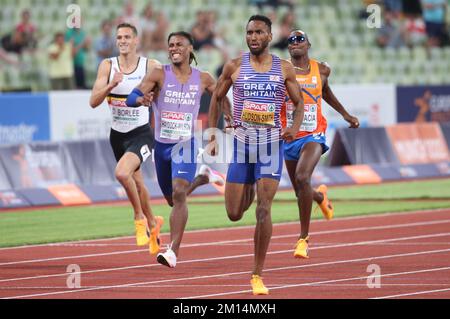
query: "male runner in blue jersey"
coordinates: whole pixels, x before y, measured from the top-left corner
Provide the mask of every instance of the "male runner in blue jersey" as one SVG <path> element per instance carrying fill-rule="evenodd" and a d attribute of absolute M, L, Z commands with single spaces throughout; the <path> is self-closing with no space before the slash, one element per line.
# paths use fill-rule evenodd
<path fill-rule="evenodd" d="M 262 280 L 261 275 L 272 232 L 271 209 L 273 199 L 278 187 L 282 172 L 283 156 L 282 148 L 283 140 L 289 141 L 293 139 L 301 124 L 303 117 L 303 101 L 299 91 L 294 69 L 291 63 L 269 53 L 268 45 L 272 39 L 270 18 L 257 14 L 249 19 L 246 29 L 246 41 L 250 51 L 237 58 L 226 63 L 217 84 L 212 100 L 217 99 L 219 101 L 225 97 L 229 89 L 233 85 L 234 152 L 232 161 L 229 165 L 225 193 L 225 200 L 228 217 L 233 221 L 240 220 L 253 201 L 255 194 L 255 182 L 257 198 L 256 217 L 257 222 L 254 235 L 255 261 L 251 282 L 254 295 L 265 295 L 269 293 Z M 282 132 L 280 118 L 281 107 L 287 91 L 295 108 L 293 125 Z M 216 127 L 219 114 L 217 103 L 210 103 L 209 126 Z M 213 155 L 217 153 L 216 136 L 212 135 L 210 139 L 213 146 L 208 150 Z"/>

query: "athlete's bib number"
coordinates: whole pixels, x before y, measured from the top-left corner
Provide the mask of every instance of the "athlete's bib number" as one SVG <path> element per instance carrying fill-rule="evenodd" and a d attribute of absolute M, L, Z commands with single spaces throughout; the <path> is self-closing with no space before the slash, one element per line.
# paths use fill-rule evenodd
<path fill-rule="evenodd" d="M 244 101 L 243 105 L 243 109 L 241 119 L 243 126 L 247 127 L 262 128 L 266 128 L 275 126 L 274 120 L 276 107 L 274 103 L 259 103 L 248 101 Z"/>
<path fill-rule="evenodd" d="M 191 137 L 193 117 L 192 113 L 174 112 L 166 111 L 161 112 L 161 124 L 160 137 L 163 138 L 175 140 L 179 140 L 180 138 Z"/>
<path fill-rule="evenodd" d="M 317 128 L 317 104 L 305 104 L 304 107 L 304 117 L 303 122 L 300 128 L 300 131 L 310 132 L 314 132 Z M 287 127 L 291 127 L 293 123 L 293 117 L 294 111 L 295 109 L 293 104 L 289 101 L 287 104 L 287 110 L 286 114 L 287 120 Z"/>

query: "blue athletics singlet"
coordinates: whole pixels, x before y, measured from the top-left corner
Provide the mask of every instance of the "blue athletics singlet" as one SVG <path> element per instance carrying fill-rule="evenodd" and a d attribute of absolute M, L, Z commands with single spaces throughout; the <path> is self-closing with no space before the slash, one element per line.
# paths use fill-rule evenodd
<path fill-rule="evenodd" d="M 233 102 L 234 106 L 233 115 L 234 122 L 236 126 L 235 135 L 238 141 L 248 144 L 263 144 L 278 141 L 280 137 L 281 127 L 280 114 L 286 93 L 280 58 L 272 54 L 272 67 L 270 71 L 264 73 L 256 72 L 250 64 L 250 53 L 246 53 L 242 56 L 242 60 L 239 75 L 233 86 Z"/>

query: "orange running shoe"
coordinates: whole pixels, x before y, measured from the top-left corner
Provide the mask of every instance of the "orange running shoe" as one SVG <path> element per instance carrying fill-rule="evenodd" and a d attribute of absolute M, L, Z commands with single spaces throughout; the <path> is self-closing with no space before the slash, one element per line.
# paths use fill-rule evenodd
<path fill-rule="evenodd" d="M 138 247 L 139 246 L 144 246 L 148 244 L 149 243 L 149 239 L 147 231 L 147 221 L 146 219 L 143 219 L 139 220 L 135 220 L 136 241 Z"/>
<path fill-rule="evenodd" d="M 262 279 L 263 278 L 258 275 L 252 275 L 251 282 L 252 289 L 253 291 L 253 295 L 268 295 L 269 293 L 269 292 L 268 288 L 266 288 L 262 280 Z"/>
<path fill-rule="evenodd" d="M 328 220 L 329 220 L 333 218 L 333 207 L 330 200 L 328 199 L 327 194 L 327 186 L 323 184 L 316 189 L 316 192 L 318 192 L 322 194 L 324 198 L 323 197 L 323 201 L 319 204 L 318 204 L 322 212 L 324 217 Z"/>
<path fill-rule="evenodd" d="M 155 216 L 156 225 L 153 227 L 150 233 L 149 244 L 149 253 L 153 255 L 158 253 L 159 252 L 161 243 L 160 238 L 160 230 L 164 222 L 164 220 L 162 216 Z"/>
<path fill-rule="evenodd" d="M 295 246 L 294 257 L 297 258 L 303 258 L 308 259 L 309 257 L 309 253 L 308 246 L 309 236 L 305 237 L 307 238 L 300 238 L 297 242 Z"/>

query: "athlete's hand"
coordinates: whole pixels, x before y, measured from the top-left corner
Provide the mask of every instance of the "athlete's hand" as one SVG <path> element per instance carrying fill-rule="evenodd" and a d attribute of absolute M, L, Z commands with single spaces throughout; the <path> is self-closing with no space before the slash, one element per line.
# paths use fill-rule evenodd
<path fill-rule="evenodd" d="M 153 97 L 154 93 L 152 92 L 148 92 L 150 93 L 145 93 L 143 97 L 142 98 L 142 105 L 147 106 L 148 106 L 152 105 L 153 99 Z"/>
<path fill-rule="evenodd" d="M 216 141 L 217 140 L 212 140 L 206 145 L 205 150 L 209 156 L 214 156 L 218 155 L 218 145 Z"/>
<path fill-rule="evenodd" d="M 226 133 L 229 131 L 227 130 L 233 129 L 233 122 L 232 117 L 228 115 L 224 115 L 225 126 L 223 130 L 224 133 Z"/>
<path fill-rule="evenodd" d="M 293 141 L 295 138 L 297 132 L 293 129 L 290 127 L 287 128 L 283 130 L 285 131 L 282 131 L 281 137 L 284 141 L 289 142 Z"/>
<path fill-rule="evenodd" d="M 350 124 L 349 128 L 358 128 L 360 125 L 358 118 L 355 117 L 350 115 L 346 115 L 345 117 L 344 115 L 344 119 Z"/>
<path fill-rule="evenodd" d="M 114 70 L 115 72 L 113 77 L 111 83 L 112 88 L 116 87 L 123 79 L 123 73 L 122 73 L 116 68 L 114 68 Z"/>

